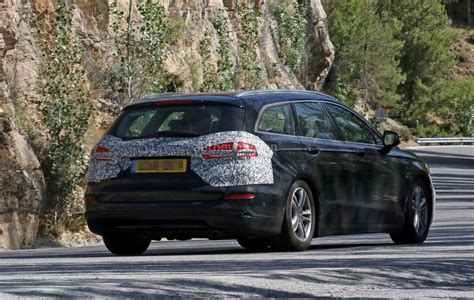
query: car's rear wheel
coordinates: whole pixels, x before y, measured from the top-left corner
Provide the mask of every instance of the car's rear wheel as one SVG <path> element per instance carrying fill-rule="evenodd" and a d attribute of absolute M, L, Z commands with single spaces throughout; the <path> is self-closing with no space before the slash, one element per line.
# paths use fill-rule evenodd
<path fill-rule="evenodd" d="M 292 186 L 287 197 L 285 211 L 284 220 L 281 233 L 278 237 L 273 240 L 272 247 L 280 250 L 297 251 L 302 251 L 309 248 L 314 234 L 316 219 L 317 221 L 315 203 L 310 187 L 303 181 L 296 181 Z"/>
<path fill-rule="evenodd" d="M 398 244 L 415 244 L 424 242 L 428 234 L 431 223 L 432 215 L 432 200 L 425 184 L 421 181 L 417 180 L 410 191 L 407 201 L 404 226 L 401 232 L 391 234 L 391 239 Z"/>
<path fill-rule="evenodd" d="M 104 243 L 107 249 L 114 254 L 119 255 L 138 255 L 144 253 L 148 248 L 151 242 L 151 240 L 142 237 L 136 236 L 132 236 L 124 235 L 126 236 L 118 235 L 104 235 L 103 238 Z"/>
<path fill-rule="evenodd" d="M 270 242 L 269 239 L 265 238 L 240 238 L 236 240 L 242 247 L 251 250 L 262 250 L 266 249 L 270 246 Z"/>

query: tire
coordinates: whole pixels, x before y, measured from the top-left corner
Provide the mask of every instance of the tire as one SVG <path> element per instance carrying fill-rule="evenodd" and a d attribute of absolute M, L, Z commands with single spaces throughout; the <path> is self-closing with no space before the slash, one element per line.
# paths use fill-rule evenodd
<path fill-rule="evenodd" d="M 421 180 L 417 180 L 411 188 L 407 198 L 405 216 L 404 226 L 401 232 L 390 234 L 392 241 L 397 244 L 418 244 L 422 243 L 426 240 L 429 230 L 431 224 L 433 207 L 432 199 L 425 184 Z"/>
<path fill-rule="evenodd" d="M 242 247 L 251 250 L 262 250 L 266 249 L 270 246 L 270 242 L 269 239 L 261 238 L 240 238 L 236 240 Z"/>
<path fill-rule="evenodd" d="M 112 253 L 118 255 L 124 256 L 128 256 L 139 255 L 145 252 L 148 248 L 151 242 L 151 240 L 142 237 L 132 236 L 107 235 L 102 238 L 107 249 Z"/>
<path fill-rule="evenodd" d="M 310 187 L 303 181 L 296 181 L 291 187 L 285 203 L 285 208 L 284 219 L 281 232 L 279 236 L 273 239 L 272 243 L 272 247 L 278 250 L 289 251 L 302 251 L 308 249 L 311 243 L 314 233 L 317 220 L 315 203 Z M 304 203 L 300 201 L 304 198 Z"/>

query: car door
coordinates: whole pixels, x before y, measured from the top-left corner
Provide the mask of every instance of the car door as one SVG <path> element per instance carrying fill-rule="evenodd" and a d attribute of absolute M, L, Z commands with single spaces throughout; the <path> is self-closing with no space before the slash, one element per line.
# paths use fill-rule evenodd
<path fill-rule="evenodd" d="M 351 181 L 351 189 L 350 193 L 353 197 L 355 205 L 355 219 L 358 224 L 366 225 L 366 231 L 381 231 L 385 224 L 393 224 L 396 220 L 398 208 L 399 195 L 401 178 L 400 169 L 397 159 L 389 155 L 382 151 L 383 145 L 382 137 L 364 120 L 356 114 L 348 109 L 340 105 L 330 103 L 326 103 L 325 106 L 338 129 L 343 137 L 348 148 L 353 151 L 354 167 L 353 173 L 354 177 Z"/>
<path fill-rule="evenodd" d="M 351 194 L 354 175 L 354 163 L 352 150 L 347 147 L 338 134 L 332 122 L 321 103 L 314 101 L 302 101 L 293 103 L 297 124 L 297 136 L 306 149 L 304 170 L 312 179 L 318 192 L 318 198 L 320 206 L 319 235 L 346 233 L 353 229 L 356 221 L 354 202 Z"/>
<path fill-rule="evenodd" d="M 274 185 L 280 187 L 281 194 L 274 195 L 274 199 L 278 199 L 282 200 L 286 198 L 287 192 L 290 188 L 295 178 L 301 171 L 301 166 L 304 162 L 303 153 L 304 149 L 295 134 L 295 124 L 292 109 L 290 103 L 277 103 L 264 106 L 261 110 L 256 123 L 255 134 L 261 138 L 273 151 L 272 163 L 274 175 Z M 278 201 L 279 211 L 282 211 L 283 201 Z M 269 189 L 268 192 L 277 191 L 274 189 Z M 276 203 L 271 204 L 276 206 Z"/>

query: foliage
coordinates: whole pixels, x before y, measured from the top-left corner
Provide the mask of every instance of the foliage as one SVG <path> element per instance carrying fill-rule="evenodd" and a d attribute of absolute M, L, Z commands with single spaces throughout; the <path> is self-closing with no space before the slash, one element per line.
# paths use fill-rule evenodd
<path fill-rule="evenodd" d="M 278 23 L 278 34 L 282 57 L 285 63 L 295 72 L 299 71 L 300 66 L 305 53 L 305 48 L 307 36 L 307 21 L 305 17 L 306 16 L 307 0 L 297 0 L 293 2 L 293 5 L 287 5 L 286 0 L 279 0 L 274 10 L 274 14 Z"/>
<path fill-rule="evenodd" d="M 140 23 L 132 19 L 132 0 L 129 0 L 129 9 L 127 15 L 118 9 L 116 0 L 110 3 L 110 11 L 113 18 L 112 29 L 115 34 L 115 41 L 119 65 L 119 70 L 117 73 L 117 79 L 125 96 L 125 103 L 132 102 L 145 93 L 167 91 L 171 80 L 168 75 L 162 67 L 162 63 L 166 56 L 166 50 L 171 40 L 171 32 L 165 12 L 164 7 L 149 0 L 146 1 L 137 8 L 142 18 Z M 181 25 L 177 24 L 176 28 L 185 28 Z"/>
<path fill-rule="evenodd" d="M 468 131 L 467 129 L 468 136 L 473 137 L 474 137 L 474 106 L 471 106 L 470 110 L 471 116 L 468 125 Z"/>
<path fill-rule="evenodd" d="M 431 93 L 428 97 L 430 100 L 430 113 L 431 113 L 442 120 L 443 124 L 439 125 L 439 132 L 428 132 L 423 126 L 418 135 L 434 134 L 447 136 L 450 135 L 456 135 L 467 136 L 471 134 L 469 126 L 472 121 L 472 110 L 474 107 L 474 76 L 472 76 L 464 79 L 452 80 L 441 80 L 438 85 L 433 88 Z"/>
<path fill-rule="evenodd" d="M 139 47 L 135 46 L 138 52 L 138 61 L 142 70 L 143 89 L 143 93 L 164 91 L 170 80 L 162 79 L 166 77 L 166 73 L 161 67 L 161 63 L 166 54 L 165 50 L 170 41 L 170 31 L 168 27 L 166 15 L 163 6 L 154 3 L 150 0 L 145 1 L 138 9 L 141 14 L 143 19 L 140 28 L 141 39 L 137 42 Z"/>
<path fill-rule="evenodd" d="M 203 39 L 205 40 L 200 41 L 199 48 L 199 53 L 203 61 L 202 65 L 203 73 L 202 83 L 198 89 L 202 92 L 209 92 L 218 90 L 217 78 L 215 74 L 213 65 L 210 58 L 211 53 L 210 48 L 210 43 L 208 39 Z"/>
<path fill-rule="evenodd" d="M 409 128 L 405 126 L 402 126 L 399 130 L 400 137 L 403 142 L 407 142 L 414 139 L 411 132 Z"/>
<path fill-rule="evenodd" d="M 233 89 L 233 70 L 234 66 L 231 60 L 230 53 L 230 40 L 229 35 L 230 35 L 228 19 L 224 16 L 225 10 L 221 9 L 220 8 L 218 17 L 214 25 L 217 32 L 219 44 L 218 51 L 220 58 L 218 61 L 218 84 L 219 90 L 223 91 L 227 91 Z"/>
<path fill-rule="evenodd" d="M 261 16 L 261 12 L 258 8 L 248 9 L 246 6 L 246 2 L 242 0 L 238 2 L 238 10 L 241 17 L 240 25 L 241 36 L 239 40 L 238 49 L 240 61 L 240 65 L 239 66 L 245 79 L 245 88 L 255 89 L 260 86 L 260 81 L 261 67 L 257 59 L 257 48 L 259 45 L 259 26 L 257 18 Z"/>
<path fill-rule="evenodd" d="M 408 0 L 387 1 L 387 11 L 390 17 L 396 19 L 401 25 L 401 30 L 396 33 L 395 37 L 404 43 L 400 53 L 400 66 L 406 77 L 405 82 L 399 86 L 398 90 L 402 97 L 402 117 L 405 122 L 412 123 L 416 119 L 423 118 L 433 105 L 434 98 L 427 97 L 427 95 L 435 96 L 433 88 L 448 70 L 455 65 L 455 56 L 450 49 L 455 37 L 449 30 L 450 22 L 443 4 L 438 1 Z"/>
<path fill-rule="evenodd" d="M 217 70 L 215 70 L 211 57 L 212 54 L 210 41 L 207 39 L 200 41 L 199 50 L 200 55 L 203 59 L 203 81 L 200 87 L 200 92 L 225 91 L 233 90 L 234 65 L 231 59 L 230 50 L 230 33 L 228 20 L 225 16 L 225 10 L 221 9 L 220 8 L 218 16 L 214 24 L 218 39 L 218 43 L 217 52 L 219 56 L 219 59 L 217 63 Z"/>
<path fill-rule="evenodd" d="M 451 49 L 456 37 L 450 27 L 450 22 L 444 5 L 454 1 L 398 0 L 323 0 L 328 16 L 330 35 L 336 49 L 336 59 L 330 76 L 331 80 L 326 88 L 345 103 L 354 104 L 356 100 L 361 100 L 373 106 L 392 106 L 397 113 L 394 117 L 414 129 L 415 133 L 421 136 L 452 135 L 463 135 L 470 134 L 469 124 L 472 124 L 473 90 L 473 78 L 462 79 L 451 77 L 450 72 L 456 63 L 456 56 Z"/>
<path fill-rule="evenodd" d="M 348 105 L 352 105 L 353 106 L 355 105 L 359 95 L 359 91 L 350 83 L 352 82 L 344 82 L 341 77 L 343 76 L 337 76 L 335 80 L 335 84 L 333 86 L 331 91 L 330 91 L 333 95 L 337 99 Z M 337 70 L 337 66 L 333 67 Z"/>
<path fill-rule="evenodd" d="M 191 76 L 192 83 L 192 87 L 193 91 L 199 91 L 202 82 L 201 79 L 199 72 L 200 65 L 194 61 L 192 57 L 189 55 L 185 55 L 184 59 L 189 68 Z"/>
<path fill-rule="evenodd" d="M 397 86 L 405 80 L 398 65 L 398 57 L 403 43 L 395 39 L 394 35 L 400 31 L 400 24 L 394 20 L 387 19 L 386 14 L 380 14 L 378 10 L 377 1 L 373 0 L 333 0 L 324 2 L 329 22 L 329 31 L 336 50 L 335 71 L 336 79 L 329 90 L 347 104 L 353 104 L 358 98 L 375 106 L 392 106 L 401 98 L 397 93 Z"/>
<path fill-rule="evenodd" d="M 81 66 L 81 60 L 82 50 L 77 39 L 73 36 L 72 23 L 72 15 L 69 5 L 61 2 L 56 9 L 54 22 L 50 33 L 42 32 L 44 39 L 52 38 L 52 46 L 43 49 L 47 56 L 44 74 L 45 84 L 43 91 L 45 100 L 40 107 L 47 130 L 48 146 L 40 155 L 41 162 L 48 187 L 48 211 L 60 217 L 70 216 L 78 206 L 78 198 L 74 194 L 77 185 L 80 181 L 85 170 L 84 139 L 91 113 L 91 106 L 87 98 L 84 87 L 85 73 Z"/>

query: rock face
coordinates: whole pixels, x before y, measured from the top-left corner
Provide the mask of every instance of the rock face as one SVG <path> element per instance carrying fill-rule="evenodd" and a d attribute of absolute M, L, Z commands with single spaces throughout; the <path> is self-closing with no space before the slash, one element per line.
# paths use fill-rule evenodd
<path fill-rule="evenodd" d="M 42 59 L 37 29 L 33 19 L 40 17 L 46 21 L 52 18 L 57 0 L 0 0 L 0 248 L 20 248 L 31 242 L 36 237 L 45 187 L 40 164 L 30 142 L 32 135 L 43 136 L 39 106 L 43 100 L 41 90 L 41 72 L 45 63 Z M 210 63 L 216 68 L 220 58 L 217 49 L 219 42 L 215 21 L 219 16 L 226 18 L 229 25 L 229 43 L 230 59 L 234 67 L 239 64 L 239 27 L 242 21 L 237 12 L 239 0 L 159 0 L 165 9 L 172 26 L 182 25 L 183 32 L 169 48 L 163 67 L 173 78 L 178 89 L 185 92 L 193 91 L 193 81 L 202 77 L 204 59 L 200 54 L 199 48 L 201 40 L 208 39 L 210 47 Z M 325 14 L 320 0 L 308 0 L 306 54 L 299 73 L 295 74 L 283 61 L 276 33 L 279 25 L 273 14 L 272 8 L 281 0 L 256 0 L 243 4 L 250 8 L 258 8 L 258 42 L 255 51 L 255 60 L 260 68 L 259 85 L 263 88 L 298 88 L 309 87 L 318 91 L 323 85 L 334 58 L 334 50 L 329 38 Z M 107 1 L 91 0 L 72 0 L 74 32 L 84 49 L 83 63 L 86 71 L 90 99 L 95 109 L 91 123 L 91 133 L 88 140 L 91 145 L 98 138 L 97 133 L 107 127 L 117 110 L 110 107 L 116 101 L 112 87 L 108 86 L 107 69 L 116 62 L 114 39 L 111 30 L 111 17 Z M 144 1 L 135 1 L 132 7 L 133 18 L 140 20 L 137 6 Z M 117 6 L 125 12 L 128 7 L 128 0 L 117 0 Z M 246 83 L 237 78 L 234 83 L 234 89 L 247 88 Z"/>
<path fill-rule="evenodd" d="M 19 103 L 29 102 L 33 104 L 39 97 L 34 90 L 35 84 L 38 79 L 37 73 L 38 61 L 28 23 L 24 21 L 24 9 L 19 2 L 8 2 L 0 1 L 0 247 L 15 249 L 19 248 L 30 242 L 36 237 L 39 219 L 38 215 L 44 191 L 44 182 L 38 159 L 30 146 L 26 136 L 19 128 L 20 118 L 18 113 Z"/>

